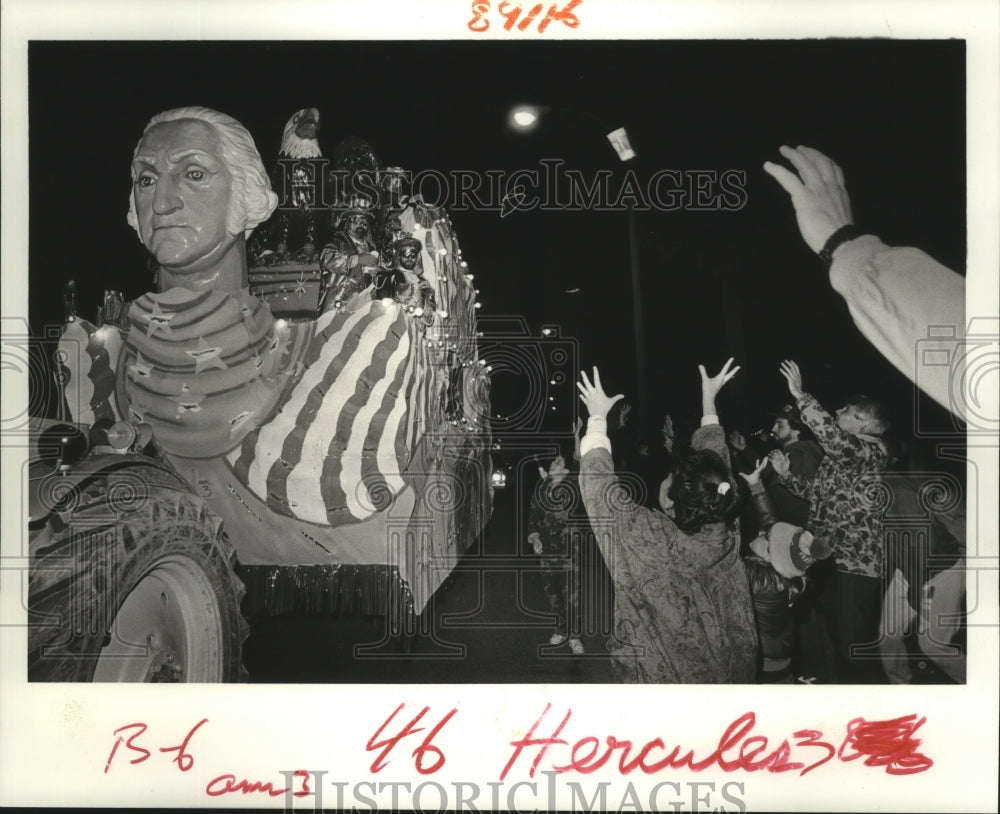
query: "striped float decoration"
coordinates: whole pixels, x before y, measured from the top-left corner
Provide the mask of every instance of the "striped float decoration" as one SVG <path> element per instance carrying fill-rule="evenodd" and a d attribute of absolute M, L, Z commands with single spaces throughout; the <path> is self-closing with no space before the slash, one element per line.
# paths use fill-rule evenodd
<path fill-rule="evenodd" d="M 451 369 L 475 361 L 473 291 L 457 265 L 455 236 L 445 218 L 432 218 L 410 206 L 402 214 L 402 227 L 423 242 L 423 270 L 448 318 L 437 317 L 429 327 L 392 300 L 374 301 L 359 294 L 347 308 L 328 311 L 315 320 L 287 324 L 274 319 L 268 306 L 244 290 L 234 292 L 171 290 L 143 295 L 129 309 L 130 328 L 123 348 L 119 331 L 111 329 L 104 348 L 95 340 L 96 328 L 82 321 L 67 324 L 63 340 L 67 348 L 84 345 L 83 370 L 71 371 L 66 401 L 84 405 L 72 418 L 88 424 L 102 417 L 117 419 L 114 394 L 117 371 L 118 405 L 125 416 L 152 424 L 156 441 L 167 454 L 184 458 L 224 457 L 235 478 L 277 514 L 319 525 L 357 523 L 388 507 L 413 480 L 407 469 L 415 464 L 420 478 L 438 469 L 449 476 L 452 465 L 441 456 L 445 436 L 452 433 L 445 415 L 449 387 L 459 386 L 465 414 L 473 424 L 484 416 L 489 392 L 482 377 L 461 375 L 452 383 Z M 463 457 L 476 458 L 488 444 L 488 438 L 460 440 Z"/>
<path fill-rule="evenodd" d="M 301 373 L 267 422 L 247 436 L 227 457 L 235 475 L 275 512 L 309 522 L 327 525 L 355 522 L 387 507 L 405 485 L 402 475 L 409 461 L 408 431 L 410 412 L 408 400 L 415 378 L 415 367 L 410 353 L 415 325 L 396 302 L 371 301 L 356 311 L 329 311 L 316 321 L 316 330 L 301 360 Z"/>

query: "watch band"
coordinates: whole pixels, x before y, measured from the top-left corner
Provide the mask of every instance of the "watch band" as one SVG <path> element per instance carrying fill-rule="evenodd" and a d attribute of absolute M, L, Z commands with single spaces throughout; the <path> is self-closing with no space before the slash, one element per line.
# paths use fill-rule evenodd
<path fill-rule="evenodd" d="M 848 224 L 841 227 L 831 234 L 818 254 L 828 269 L 832 264 L 833 258 L 833 254 L 837 248 L 844 243 L 861 236 L 864 232 L 853 224 Z"/>

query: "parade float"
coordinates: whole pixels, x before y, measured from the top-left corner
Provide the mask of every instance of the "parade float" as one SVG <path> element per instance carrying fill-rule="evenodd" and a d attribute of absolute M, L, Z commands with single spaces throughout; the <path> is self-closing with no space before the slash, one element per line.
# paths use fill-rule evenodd
<path fill-rule="evenodd" d="M 144 205 L 142 195 L 165 195 L 175 175 L 177 200 L 203 194 L 205 172 L 173 165 L 135 170 L 131 222 L 161 267 L 158 288 L 127 303 L 109 291 L 96 321 L 79 317 L 69 288 L 65 322 L 55 360 L 63 413 L 36 423 L 30 480 L 29 680 L 232 681 L 245 675 L 240 651 L 248 631 L 246 617 L 295 612 L 383 618 L 396 631 L 420 613 L 490 517 L 492 502 L 488 370 L 477 354 L 476 294 L 449 215 L 405 194 L 397 167 L 386 171 L 364 141 L 344 141 L 334 164 L 284 151 L 277 172 L 285 172 L 271 217 L 230 226 L 222 247 L 241 263 L 237 285 L 176 285 L 163 242 L 170 229 L 166 204 Z M 337 237 L 353 221 L 367 222 L 372 249 L 352 258 Z M 158 154 L 147 134 L 177 130 L 177 122 L 152 125 L 137 149 L 137 161 L 174 161 L 176 143 Z M 331 202 L 316 199 L 316 172 L 336 171 L 340 186 Z M 290 127 L 314 140 L 319 111 L 307 108 Z M 225 144 L 219 149 L 235 178 L 242 170 Z M 191 113 L 182 113 L 181 124 L 191 128 Z"/>

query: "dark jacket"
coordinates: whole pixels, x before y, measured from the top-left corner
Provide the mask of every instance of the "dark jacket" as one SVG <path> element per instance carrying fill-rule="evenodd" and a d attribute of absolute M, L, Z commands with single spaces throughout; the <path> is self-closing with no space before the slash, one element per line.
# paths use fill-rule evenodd
<path fill-rule="evenodd" d="M 774 504 L 777 519 L 801 527 L 806 527 L 809 511 L 809 502 L 791 491 L 777 478 L 772 469 L 768 471 L 763 483 Z M 791 474 L 805 481 L 813 480 L 824 455 L 822 448 L 813 440 L 798 440 L 784 447 L 782 451 L 789 457 Z"/>

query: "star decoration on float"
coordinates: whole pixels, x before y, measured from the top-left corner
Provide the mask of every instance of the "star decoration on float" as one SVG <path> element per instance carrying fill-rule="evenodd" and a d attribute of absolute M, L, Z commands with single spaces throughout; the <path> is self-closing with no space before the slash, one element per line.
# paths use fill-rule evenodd
<path fill-rule="evenodd" d="M 307 280 L 303 272 L 301 273 L 296 281 L 296 285 L 294 292 L 300 299 L 306 292 L 306 286 Z"/>
<path fill-rule="evenodd" d="M 205 399 L 205 394 L 201 394 L 189 392 L 190 393 L 184 393 L 172 399 L 177 405 L 177 411 L 175 417 L 178 418 L 187 413 L 196 413 L 201 411 L 201 402 Z"/>
<path fill-rule="evenodd" d="M 196 348 L 192 350 L 186 350 L 185 353 L 194 360 L 196 374 L 207 368 L 217 368 L 225 370 L 229 367 L 221 358 L 222 347 L 218 346 L 209 346 L 204 337 L 199 337 L 198 344 Z"/>
<path fill-rule="evenodd" d="M 153 368 L 144 358 L 141 353 L 137 352 L 135 362 L 128 366 L 128 371 L 133 374 L 136 378 L 150 378 Z"/>
<path fill-rule="evenodd" d="M 157 331 L 161 331 L 168 335 L 171 335 L 170 323 L 177 313 L 167 313 L 162 310 L 158 302 L 154 301 L 151 313 L 145 316 L 148 322 L 146 334 L 149 337 L 153 336 Z"/>
<path fill-rule="evenodd" d="M 252 419 L 254 415 L 255 411 L 249 410 L 244 410 L 237 415 L 230 419 L 230 439 L 237 434 L 249 423 L 251 429 L 253 425 Z"/>

